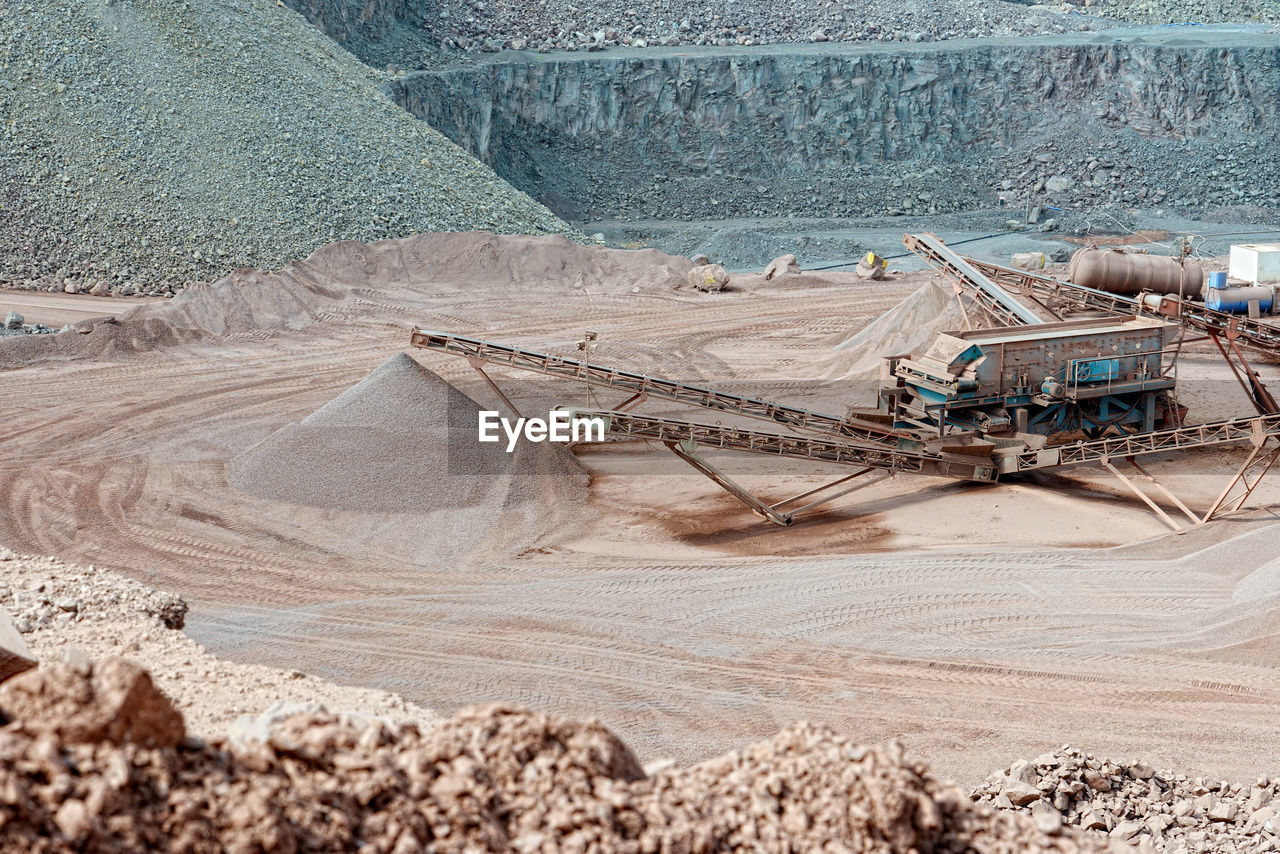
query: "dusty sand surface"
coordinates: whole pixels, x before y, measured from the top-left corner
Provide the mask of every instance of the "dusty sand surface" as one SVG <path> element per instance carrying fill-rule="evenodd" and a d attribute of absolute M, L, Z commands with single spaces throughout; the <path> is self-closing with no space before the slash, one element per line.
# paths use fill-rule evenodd
<path fill-rule="evenodd" d="M 247 271 L 80 335 L 0 346 L 9 415 L 0 426 L 0 540 L 19 550 L 114 567 L 191 602 L 190 633 L 217 654 L 387 689 L 445 713 L 474 702 L 513 701 L 558 714 L 598 716 L 648 758 L 702 759 L 808 718 L 867 742 L 898 736 L 942 774 L 971 784 L 1002 764 L 1070 742 L 1106 754 L 1240 778 L 1273 771 L 1279 761 L 1273 711 L 1280 694 L 1272 560 L 1280 547 L 1280 518 L 1264 509 L 1177 537 L 1113 481 L 1091 471 L 983 487 L 902 476 L 870 485 L 789 531 L 766 526 L 659 449 L 618 444 L 579 454 L 593 481 L 576 513 L 520 543 L 486 535 L 464 554 L 444 556 L 422 545 L 447 520 L 430 509 L 370 512 L 289 503 L 241 491 L 228 480 L 230 460 L 323 407 L 406 347 L 411 324 L 570 354 L 586 329 L 601 335 L 592 360 L 832 411 L 874 401 L 870 380 L 830 380 L 834 346 L 928 281 L 922 272 L 870 283 L 846 274 L 735 278 L 733 291 L 713 295 L 673 289 L 690 263 L 658 254 L 575 247 L 563 240 L 461 235 L 329 247 L 271 277 Z M 1207 504 L 1243 453 L 1236 451 L 1152 461 L 1150 469 L 1196 506 Z M 1224 369 L 1198 356 L 1184 367 L 1196 415 L 1245 414 L 1242 395 Z M 617 403 L 621 397 L 493 370 L 518 405 Z M 738 459 L 730 468 L 778 498 L 842 473 Z M 495 398 L 464 362 L 414 350 L 413 357 L 481 403 Z M 1268 482 L 1258 502 L 1280 498 Z"/>

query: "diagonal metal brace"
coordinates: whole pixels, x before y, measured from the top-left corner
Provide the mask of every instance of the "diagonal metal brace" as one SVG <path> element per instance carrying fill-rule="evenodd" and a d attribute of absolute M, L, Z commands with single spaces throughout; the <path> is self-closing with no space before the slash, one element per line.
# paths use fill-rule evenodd
<path fill-rule="evenodd" d="M 1182 530 L 1182 526 L 1149 497 L 1107 459 L 1103 459 L 1101 464 L 1115 476 L 1167 524 L 1175 531 Z"/>
<path fill-rule="evenodd" d="M 696 453 L 696 444 L 687 441 L 663 443 L 676 455 L 740 501 L 754 512 L 771 522 L 783 526 L 790 526 L 793 522 L 792 514 L 780 513 L 724 474 Z"/>

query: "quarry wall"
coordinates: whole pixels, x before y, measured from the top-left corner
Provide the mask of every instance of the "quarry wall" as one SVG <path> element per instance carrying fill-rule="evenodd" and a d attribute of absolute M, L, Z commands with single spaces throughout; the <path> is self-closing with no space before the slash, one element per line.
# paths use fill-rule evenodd
<path fill-rule="evenodd" d="M 1210 38 L 1092 36 L 892 46 L 799 46 L 729 49 L 625 50 L 587 55 L 507 53 L 468 67 L 415 73 L 391 85 L 392 96 L 522 189 L 570 218 L 753 216 L 795 211 L 827 216 L 946 211 L 1004 200 L 1011 204 L 1165 203 L 1193 208 L 1277 201 L 1277 178 L 1255 166 L 1275 144 L 1278 116 L 1273 103 L 1280 86 L 1280 43 L 1275 35 L 1213 33 Z"/>

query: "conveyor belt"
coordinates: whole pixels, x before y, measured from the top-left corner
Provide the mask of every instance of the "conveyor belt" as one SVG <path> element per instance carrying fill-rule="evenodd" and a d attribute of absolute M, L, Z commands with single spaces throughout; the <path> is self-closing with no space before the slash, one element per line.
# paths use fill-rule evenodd
<path fill-rule="evenodd" d="M 646 439 L 669 443 L 689 443 L 701 449 L 719 449 L 814 461 L 981 481 L 994 481 L 997 475 L 989 458 L 956 459 L 964 455 L 947 456 L 887 448 L 867 447 L 836 438 L 788 435 L 727 426 L 660 418 L 631 412 L 602 411 L 572 409 L 572 418 L 598 418 L 604 422 L 606 434 L 617 437 Z"/>
<path fill-rule="evenodd" d="M 787 435 L 629 413 L 573 409 L 573 418 L 599 418 L 604 422 L 606 435 L 670 442 L 690 442 L 702 448 L 737 451 L 979 481 L 996 480 L 995 464 L 984 458 L 961 460 L 959 454 L 943 455 L 902 450 L 869 448 L 834 439 Z M 1270 437 L 1280 436 L 1280 415 L 1236 419 L 1120 437 L 1074 443 L 1018 453 L 1009 457 L 1017 466 L 1005 473 L 1032 471 L 1095 463 L 1153 454 L 1245 442 L 1261 443 Z"/>
<path fill-rule="evenodd" d="M 1262 321 L 1207 308 L 1203 303 L 1192 300 L 1180 300 L 1175 296 L 1167 296 L 1161 299 L 1162 308 L 1157 311 L 1135 297 L 1113 294 L 1045 276 L 966 257 L 967 262 L 986 277 L 1012 290 L 1033 294 L 1038 298 L 1077 310 L 1093 310 L 1124 314 L 1147 314 L 1171 319 L 1193 328 L 1216 335 L 1233 335 L 1238 343 L 1266 352 L 1280 354 L 1280 329 Z"/>
<path fill-rule="evenodd" d="M 485 341 L 464 336 L 414 329 L 410 340 L 414 346 L 480 361 L 588 383 L 594 387 L 615 389 L 637 395 L 772 421 L 797 429 L 810 429 L 882 447 L 896 448 L 903 437 L 888 427 L 711 389 L 658 377 L 610 368 L 563 357 Z"/>
<path fill-rule="evenodd" d="M 1247 441 L 1259 445 L 1268 438 L 1280 436 L 1280 415 L 1266 415 L 1258 417 L 1241 418 L 1138 434 L 1054 446 L 1035 451 L 1027 451 L 1016 455 L 1018 472 L 1094 463 L 1158 453 L 1238 443 Z"/>
<path fill-rule="evenodd" d="M 1038 307 L 1055 313 L 1060 308 L 1130 315 L 1143 314 L 1170 319 L 1209 334 L 1233 337 L 1239 343 L 1267 353 L 1280 354 L 1280 328 L 1258 320 L 1209 309 L 1202 302 L 1170 296 L 1161 299 L 1159 309 L 1146 305 L 1138 297 L 1116 294 L 953 253 L 934 235 L 904 235 L 904 245 L 932 266 L 955 280 L 990 311 L 997 301 L 1000 306 L 1023 305 L 1023 313 L 997 308 L 993 311 L 1011 325 L 1042 323 L 1021 301 L 1034 301 Z"/>
<path fill-rule="evenodd" d="M 1008 290 L 988 277 L 967 259 L 953 252 L 935 235 L 927 234 L 903 234 L 903 243 L 909 250 L 924 259 L 928 264 L 956 281 L 1003 326 L 1036 325 L 1051 320 L 1059 319 L 1050 312 L 1044 312 L 1048 317 L 1043 317 Z"/>

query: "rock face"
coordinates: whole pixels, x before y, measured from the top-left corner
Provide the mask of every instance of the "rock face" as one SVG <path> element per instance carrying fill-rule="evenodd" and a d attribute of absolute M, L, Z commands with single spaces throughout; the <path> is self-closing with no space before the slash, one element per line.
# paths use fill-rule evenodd
<path fill-rule="evenodd" d="M 154 686 L 149 674 L 136 664 L 120 658 L 109 658 L 94 664 L 76 662 L 47 665 L 10 679 L 0 687 L 0 708 L 7 718 L 18 721 L 26 731 L 34 735 L 51 734 L 61 742 L 74 744 L 89 743 L 134 744 L 145 747 L 174 747 L 186 737 L 182 716 Z"/>
<path fill-rule="evenodd" d="M 1248 165 L 1274 156 L 1280 117 L 1264 105 L 1280 85 L 1280 37 L 1251 33 L 1224 44 L 1161 44 L 1171 36 L 1154 35 L 1145 43 L 1066 41 L 990 45 L 931 44 L 855 50 L 783 47 L 766 54 L 728 49 L 713 54 L 651 50 L 641 55 L 493 59 L 462 68 L 417 73 L 390 84 L 396 100 L 470 151 L 517 186 L 569 218 L 661 217 L 671 219 L 776 215 L 802 210 L 809 216 L 870 216 L 885 213 L 926 214 L 995 203 L 1001 193 L 1010 205 L 1148 201 L 1188 207 L 1280 201 L 1280 177 Z"/>

